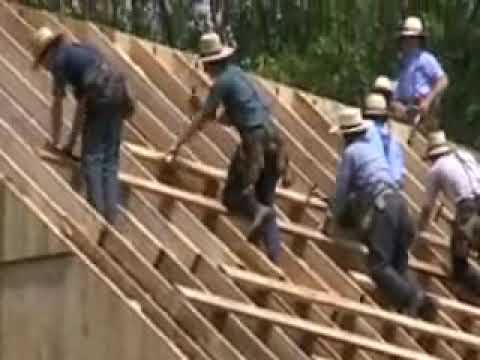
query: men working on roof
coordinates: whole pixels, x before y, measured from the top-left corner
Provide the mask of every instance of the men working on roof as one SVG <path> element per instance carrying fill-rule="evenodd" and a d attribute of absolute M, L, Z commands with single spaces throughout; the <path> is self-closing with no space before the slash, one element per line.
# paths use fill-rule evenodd
<path fill-rule="evenodd" d="M 478 242 L 480 234 L 480 220 L 478 216 L 480 208 L 480 170 L 477 163 L 471 154 L 463 150 L 454 150 L 448 144 L 444 132 L 439 131 L 430 134 L 427 155 L 432 164 L 427 180 L 427 199 L 420 216 L 419 225 L 419 232 L 426 229 L 438 194 L 442 193 L 456 205 L 456 216 L 452 226 L 451 249 L 451 260 L 454 280 L 464 286 L 466 290 L 480 296 L 480 273 L 470 266 L 468 262 L 469 251 L 471 247 L 479 248 Z"/>
<path fill-rule="evenodd" d="M 271 117 L 270 112 L 252 82 L 240 68 L 230 63 L 234 49 L 222 45 L 218 35 L 213 32 L 202 36 L 200 42 L 200 50 L 205 70 L 216 80 L 201 111 L 194 119 L 190 127 L 179 139 L 169 152 L 174 158 L 182 145 L 186 142 L 209 121 L 216 119 L 216 111 L 222 103 L 230 125 L 234 127 L 240 134 L 241 142 L 236 151 L 229 168 L 227 180 L 223 195 L 223 202 L 230 211 L 239 213 L 253 221 L 248 236 L 250 240 L 256 240 L 262 231 L 263 237 L 270 258 L 274 261 L 278 260 L 280 245 L 280 238 L 273 207 L 275 189 L 281 172 L 282 144 L 276 127 Z"/>
<path fill-rule="evenodd" d="M 380 141 L 380 147 L 385 156 L 390 169 L 390 173 L 394 182 L 399 188 L 403 187 L 406 171 L 404 161 L 404 154 L 402 146 L 395 138 L 392 132 L 388 119 L 388 115 L 387 104 L 384 96 L 377 93 L 372 93 L 366 97 L 364 109 L 363 113 L 365 118 L 373 121 L 373 125 L 369 131 L 373 131 L 377 133 Z"/>
<path fill-rule="evenodd" d="M 442 94 L 448 86 L 448 79 L 438 60 L 429 52 L 422 47 L 426 36 L 424 31 L 422 21 L 416 17 L 409 17 L 405 21 L 402 29 L 400 33 L 401 49 L 402 53 L 400 74 L 398 78 L 398 83 L 394 91 L 392 106 L 396 118 L 404 122 L 412 124 L 415 118 L 419 119 L 413 107 L 417 107 L 421 117 L 425 120 L 424 123 L 427 132 L 438 130 L 440 126 L 439 120 L 440 100 Z"/>
<path fill-rule="evenodd" d="M 340 130 L 344 136 L 345 147 L 337 175 L 335 200 L 332 214 L 340 225 L 351 226 L 353 219 L 353 225 L 360 230 L 359 237 L 365 242 L 369 249 L 367 264 L 372 278 L 393 304 L 403 311 L 413 316 L 430 316 L 434 309 L 433 305 L 423 292 L 407 277 L 408 263 L 408 250 L 414 235 L 413 224 L 404 200 L 395 184 L 383 153 L 379 151 L 378 144 L 372 137 L 374 133 L 368 131 L 368 125 L 362 118 L 359 110 L 349 108 L 340 114 Z"/>
<path fill-rule="evenodd" d="M 54 99 L 51 112 L 52 130 L 52 141 L 48 146 L 53 150 L 59 148 L 63 121 L 63 101 L 66 95 L 66 87 L 70 85 L 77 103 L 71 134 L 67 143 L 62 150 L 71 157 L 79 132 L 83 130 L 81 163 L 85 178 L 88 201 L 111 223 L 115 220 L 119 195 L 118 173 L 119 153 L 123 120 L 133 114 L 134 106 L 128 92 L 126 81 L 122 75 L 114 71 L 97 50 L 84 44 L 70 43 L 63 34 L 55 34 L 45 26 L 36 32 L 33 39 L 34 69 L 44 68 L 52 74 L 54 83 L 53 92 Z"/>

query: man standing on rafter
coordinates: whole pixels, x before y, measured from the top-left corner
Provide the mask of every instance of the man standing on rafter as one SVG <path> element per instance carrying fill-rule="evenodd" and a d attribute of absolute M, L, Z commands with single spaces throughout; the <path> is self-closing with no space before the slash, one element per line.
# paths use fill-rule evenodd
<path fill-rule="evenodd" d="M 426 36 L 421 19 L 417 17 L 408 17 L 405 21 L 399 35 L 401 46 L 401 66 L 397 85 L 394 91 L 393 97 L 392 108 L 396 119 L 417 127 L 421 121 L 427 133 L 437 130 L 441 127 L 440 121 L 441 97 L 448 85 L 448 78 L 442 67 L 436 57 L 431 53 L 423 48 Z"/>
<path fill-rule="evenodd" d="M 269 109 L 252 80 L 237 66 L 230 62 L 235 49 L 223 45 L 217 33 L 207 33 L 200 38 L 200 52 L 205 71 L 214 78 L 215 82 L 202 109 L 195 117 L 190 127 L 180 138 L 170 151 L 170 155 L 174 158 L 182 145 L 188 141 L 194 134 L 202 129 L 206 123 L 217 119 L 217 109 L 223 104 L 226 116 L 219 116 L 220 121 L 225 125 L 234 127 L 240 135 L 241 143 L 237 148 L 230 165 L 226 184 L 223 194 L 223 203 L 231 212 L 240 214 L 253 221 L 248 234 L 249 240 L 255 240 L 262 235 L 270 259 L 278 261 L 281 241 L 273 207 L 275 191 L 279 177 L 283 173 L 285 161 L 283 146 L 276 126 L 272 119 Z"/>
<path fill-rule="evenodd" d="M 82 139 L 81 164 L 86 183 L 87 199 L 106 220 L 113 223 L 116 217 L 119 198 L 118 170 L 119 164 L 119 153 L 123 120 L 132 116 L 134 111 L 134 103 L 129 93 L 125 77 L 113 69 L 96 49 L 88 45 L 70 42 L 64 34 L 56 34 L 44 26 L 35 33 L 33 41 L 34 69 L 44 68 L 53 76 L 53 103 L 51 111 L 52 131 L 52 139 L 48 146 L 50 150 L 62 150 L 65 154 L 71 156 L 79 133 L 83 132 Z M 70 135 L 66 145 L 60 149 L 61 133 L 63 122 L 63 101 L 67 93 L 67 86 L 72 88 L 77 105 Z"/>

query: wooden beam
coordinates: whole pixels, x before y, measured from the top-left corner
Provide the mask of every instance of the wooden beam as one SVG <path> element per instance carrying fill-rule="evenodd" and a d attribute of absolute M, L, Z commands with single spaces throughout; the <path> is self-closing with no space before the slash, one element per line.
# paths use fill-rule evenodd
<path fill-rule="evenodd" d="M 225 181 L 227 176 L 225 171 L 202 163 L 197 161 L 197 162 L 177 156 L 173 165 L 179 165 L 181 168 L 191 172 L 202 177 L 206 177 L 220 181 Z M 302 194 L 296 191 L 279 188 L 277 191 L 277 195 L 289 201 L 294 202 L 298 205 L 309 206 L 325 211 L 328 206 L 325 202 L 314 195 L 308 200 L 306 194 Z M 135 144 L 127 144 L 123 145 L 134 155 L 144 160 L 160 163 L 164 162 L 165 160 L 166 153 L 151 149 L 146 148 Z"/>
<path fill-rule="evenodd" d="M 450 329 L 402 315 L 390 312 L 352 301 L 343 297 L 333 296 L 325 292 L 322 292 L 308 288 L 297 286 L 253 273 L 235 268 L 226 266 L 221 266 L 223 271 L 238 284 L 257 290 L 269 291 L 281 294 L 303 303 L 316 303 L 320 305 L 332 307 L 338 310 L 350 312 L 360 316 L 371 318 L 392 324 L 396 326 L 400 326 L 432 336 L 438 337 L 448 341 L 457 342 L 469 348 L 480 349 L 480 337 L 463 332 Z"/>
<path fill-rule="evenodd" d="M 278 325 L 314 335 L 320 337 L 337 342 L 346 343 L 366 350 L 385 355 L 403 359 L 415 360 L 422 359 L 437 359 L 424 353 L 409 350 L 389 344 L 380 342 L 341 330 L 328 328 L 308 321 L 269 310 L 263 309 L 236 301 L 233 301 L 225 298 L 207 294 L 193 289 L 177 286 L 178 290 L 189 300 L 200 305 L 205 305 L 217 309 L 217 310 L 249 317 L 262 321 L 270 322 Z"/>

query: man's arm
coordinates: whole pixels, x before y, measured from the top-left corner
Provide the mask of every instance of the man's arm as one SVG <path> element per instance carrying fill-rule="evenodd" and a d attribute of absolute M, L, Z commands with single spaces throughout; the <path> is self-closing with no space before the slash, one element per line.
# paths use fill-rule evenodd
<path fill-rule="evenodd" d="M 52 147 L 58 147 L 60 140 L 62 130 L 63 122 L 63 96 L 58 95 L 54 97 L 53 103 L 51 109 L 51 129 Z"/>
<path fill-rule="evenodd" d="M 78 101 L 76 108 L 75 114 L 73 120 L 72 129 L 68 140 L 66 145 L 63 149 L 63 151 L 69 154 L 72 154 L 76 141 L 83 127 L 85 119 L 86 103 L 85 97 Z"/>
<path fill-rule="evenodd" d="M 435 202 L 440 191 L 438 176 L 435 170 L 431 170 L 428 175 L 427 180 L 427 187 L 426 185 L 427 190 L 426 201 L 422 208 L 419 219 L 418 224 L 418 232 L 424 231 L 427 229 Z"/>
<path fill-rule="evenodd" d="M 426 52 L 421 58 L 421 66 L 423 71 L 430 79 L 433 85 L 429 93 L 425 95 L 419 105 L 420 111 L 424 114 L 431 110 L 430 109 L 435 99 L 437 99 L 445 90 L 448 86 L 449 81 L 447 76 L 441 65 L 435 56 Z"/>
<path fill-rule="evenodd" d="M 334 217 L 337 221 L 342 222 L 341 220 L 344 216 L 347 211 L 348 207 L 348 199 L 350 191 L 351 178 L 352 174 L 353 166 L 353 162 L 351 156 L 347 153 L 345 153 L 341 163 L 338 168 L 336 182 L 336 189 L 333 209 L 333 213 Z"/>
<path fill-rule="evenodd" d="M 449 82 L 448 77 L 445 75 L 443 76 L 437 80 L 430 93 L 420 102 L 419 106 L 420 110 L 422 113 L 426 113 L 429 111 L 434 100 L 440 96 L 446 89 L 448 86 Z"/>
<path fill-rule="evenodd" d="M 216 83 L 212 88 L 207 99 L 203 105 L 202 110 L 193 117 L 192 123 L 188 129 L 179 138 L 174 146 L 168 152 L 174 159 L 182 145 L 189 141 L 191 137 L 201 130 L 208 121 L 215 120 L 217 110 L 221 103 L 225 92 L 225 86 L 221 83 Z M 192 106 L 201 102 L 194 91 L 192 95 L 192 100 L 196 103 Z"/>
<path fill-rule="evenodd" d="M 169 152 L 172 156 L 176 157 L 181 146 L 188 142 L 190 138 L 203 128 L 207 122 L 213 120 L 216 114 L 206 113 L 202 111 L 194 116 L 191 124 L 187 130 L 182 134 L 173 147 Z"/>

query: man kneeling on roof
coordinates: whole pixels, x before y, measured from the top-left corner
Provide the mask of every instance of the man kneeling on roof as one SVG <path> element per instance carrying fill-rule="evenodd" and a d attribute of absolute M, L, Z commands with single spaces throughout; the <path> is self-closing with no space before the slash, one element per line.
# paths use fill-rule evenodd
<path fill-rule="evenodd" d="M 463 286 L 466 291 L 473 295 L 480 295 L 480 272 L 472 267 L 467 260 L 471 248 L 480 249 L 480 170 L 476 161 L 472 154 L 464 150 L 453 149 L 448 143 L 444 131 L 437 131 L 429 135 L 427 155 L 432 164 L 427 177 L 427 199 L 422 210 L 419 223 L 419 231 L 426 230 L 438 193 L 443 193 L 456 207 L 455 219 L 452 225 L 452 232 L 450 249 L 453 274 L 453 280 Z"/>
<path fill-rule="evenodd" d="M 363 113 L 365 118 L 372 121 L 374 125 L 368 130 L 377 133 L 372 135 L 372 139 L 378 139 L 379 146 L 385 157 L 390 170 L 391 176 L 398 188 L 403 188 L 406 171 L 404 161 L 404 151 L 401 144 L 396 140 L 391 128 L 388 117 L 388 112 L 386 98 L 382 95 L 377 93 L 373 93 L 366 96 Z"/>
<path fill-rule="evenodd" d="M 123 120 L 133 115 L 134 103 L 128 91 L 125 78 L 111 67 L 96 49 L 88 45 L 69 42 L 64 34 L 56 34 L 44 26 L 36 32 L 33 39 L 34 69 L 44 68 L 51 73 L 54 81 L 53 92 L 53 103 L 51 112 L 52 130 L 52 142 L 47 146 L 52 150 L 59 150 L 63 118 L 63 101 L 66 95 L 67 85 L 72 88 L 77 105 L 68 142 L 61 150 L 72 158 L 73 149 L 80 131 L 83 133 L 82 140 L 81 163 L 85 179 L 88 200 L 109 222 L 113 222 L 116 216 L 119 193 L 118 175 L 119 153 Z"/>
<path fill-rule="evenodd" d="M 340 131 L 344 137 L 345 147 L 337 175 L 333 214 L 339 225 L 350 227 L 354 226 L 358 231 L 359 238 L 366 244 L 369 250 L 367 264 L 371 277 L 386 296 L 397 308 L 412 316 L 431 317 L 435 311 L 431 301 L 421 289 L 408 276 L 408 249 L 414 237 L 414 227 L 405 202 L 393 178 L 385 157 L 378 145 L 378 140 L 372 139 L 377 135 L 369 130 L 369 124 L 362 119 L 361 111 L 354 109 L 346 109 L 340 115 Z"/>
<path fill-rule="evenodd" d="M 194 119 L 190 127 L 179 139 L 169 152 L 174 159 L 181 146 L 185 143 L 209 121 L 215 120 L 217 110 L 222 103 L 229 122 L 225 124 L 234 127 L 240 135 L 241 143 L 237 148 L 230 165 L 226 184 L 223 194 L 223 203 L 231 211 L 245 216 L 253 222 L 247 238 L 252 241 L 262 234 L 270 259 L 278 261 L 281 241 L 273 207 L 276 186 L 284 166 L 284 150 L 278 131 L 271 117 L 270 111 L 250 78 L 238 67 L 232 64 L 230 60 L 234 52 L 233 48 L 223 46 L 218 35 L 214 33 L 207 33 L 200 38 L 200 51 L 205 71 L 214 78 L 215 82 L 206 101 L 201 110 Z M 220 116 L 223 122 L 227 119 Z"/>

